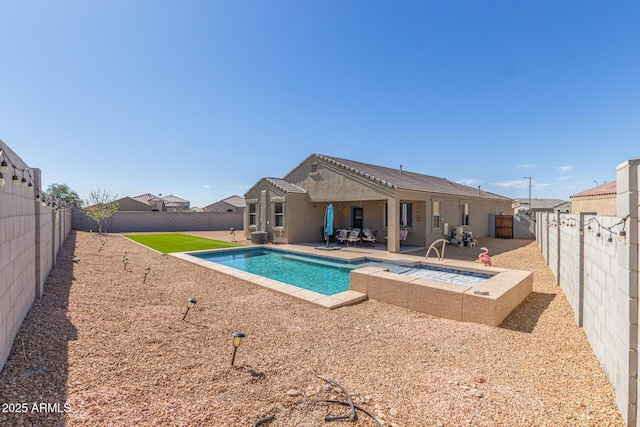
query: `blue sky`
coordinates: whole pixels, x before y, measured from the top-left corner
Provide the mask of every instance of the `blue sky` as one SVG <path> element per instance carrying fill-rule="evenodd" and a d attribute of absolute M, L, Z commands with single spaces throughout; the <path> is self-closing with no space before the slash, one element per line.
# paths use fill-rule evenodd
<path fill-rule="evenodd" d="M 281 177 L 313 152 L 444 177 L 509 197 L 528 197 L 528 180 L 522 177 L 532 176 L 532 197 L 568 199 L 572 194 L 615 179 L 616 165 L 640 155 L 640 3 L 636 1 L 608 2 L 576 1 L 276 1 L 135 1 L 4 1 L 0 2 L 0 137 L 31 166 L 42 168 L 44 185 L 66 183 L 86 200 L 91 190 L 102 188 L 124 197 L 147 193 L 175 194 L 200 207 L 234 194 L 241 195 L 262 177 Z"/>

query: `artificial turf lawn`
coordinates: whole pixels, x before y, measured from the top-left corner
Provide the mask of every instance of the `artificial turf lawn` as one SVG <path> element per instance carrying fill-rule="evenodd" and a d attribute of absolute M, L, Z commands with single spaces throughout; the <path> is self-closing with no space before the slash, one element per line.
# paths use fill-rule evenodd
<path fill-rule="evenodd" d="M 185 234 L 174 233 L 170 234 L 148 234 L 126 235 L 124 236 L 130 239 L 163 253 L 167 253 L 191 251 L 211 249 L 216 249 L 243 246 L 239 244 L 187 235 Z"/>

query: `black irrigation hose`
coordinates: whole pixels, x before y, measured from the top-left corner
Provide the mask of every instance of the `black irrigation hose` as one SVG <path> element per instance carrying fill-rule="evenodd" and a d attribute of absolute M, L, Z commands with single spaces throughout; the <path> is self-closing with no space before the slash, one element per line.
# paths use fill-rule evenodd
<path fill-rule="evenodd" d="M 325 421 L 331 421 L 345 419 L 349 418 L 352 422 L 357 420 L 357 415 L 354 404 L 351 397 L 344 387 L 340 384 L 330 379 L 327 379 L 320 377 L 324 380 L 329 383 L 337 386 L 340 388 L 347 398 L 347 404 L 350 408 L 351 414 L 347 416 L 339 416 L 335 417 L 331 416 L 325 416 Z"/>
<path fill-rule="evenodd" d="M 270 422 L 274 420 L 275 416 L 276 415 L 272 415 L 265 417 L 257 421 L 253 424 L 253 427 L 257 427 L 263 424 L 269 423 Z"/>
<path fill-rule="evenodd" d="M 354 404 L 354 408 L 360 411 L 361 411 L 373 419 L 378 425 L 378 426 L 383 427 L 383 424 L 372 414 L 368 411 L 361 407 Z M 346 406 L 350 406 L 348 402 L 341 401 L 337 400 L 324 400 L 329 403 L 340 404 Z M 327 421 L 326 419 L 325 417 L 325 421 Z"/>

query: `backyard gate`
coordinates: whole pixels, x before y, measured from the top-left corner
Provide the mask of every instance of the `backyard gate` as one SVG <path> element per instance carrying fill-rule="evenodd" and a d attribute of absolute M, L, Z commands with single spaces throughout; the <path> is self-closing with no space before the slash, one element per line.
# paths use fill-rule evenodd
<path fill-rule="evenodd" d="M 495 238 L 513 239 L 513 215 L 496 215 L 495 220 Z"/>

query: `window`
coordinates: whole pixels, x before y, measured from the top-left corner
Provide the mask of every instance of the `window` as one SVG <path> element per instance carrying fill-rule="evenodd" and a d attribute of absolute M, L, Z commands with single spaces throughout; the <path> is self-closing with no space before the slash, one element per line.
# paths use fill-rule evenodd
<path fill-rule="evenodd" d="M 400 210 L 399 223 L 402 228 L 412 228 L 413 212 L 413 208 L 412 203 L 408 202 L 400 202 Z M 388 226 L 388 203 L 385 203 L 384 220 L 384 225 L 386 229 Z"/>
<path fill-rule="evenodd" d="M 249 224 L 250 226 L 254 226 L 256 225 L 257 203 L 250 203 L 248 206 L 248 211 L 249 213 L 248 218 Z"/>
<path fill-rule="evenodd" d="M 440 201 L 434 201 L 436 200 L 432 201 L 432 228 L 435 229 L 440 229 Z"/>
<path fill-rule="evenodd" d="M 275 203 L 274 206 L 274 226 L 277 227 L 283 227 L 284 222 L 283 220 L 284 218 L 283 203 Z"/>
<path fill-rule="evenodd" d="M 311 166 L 311 171 L 312 173 L 316 173 L 318 171 L 318 167 L 317 163 L 313 163 Z"/>
<path fill-rule="evenodd" d="M 463 202 L 465 203 L 461 203 L 461 220 L 460 225 L 464 226 L 468 226 L 469 224 L 469 218 L 470 204 L 467 202 Z"/>
<path fill-rule="evenodd" d="M 412 203 L 406 202 L 400 202 L 400 223 L 401 227 L 408 228 L 412 228 Z"/>

